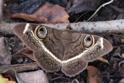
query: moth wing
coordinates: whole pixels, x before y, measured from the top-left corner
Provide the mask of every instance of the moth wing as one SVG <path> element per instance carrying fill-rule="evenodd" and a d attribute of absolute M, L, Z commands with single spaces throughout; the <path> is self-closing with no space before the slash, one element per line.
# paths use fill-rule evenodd
<path fill-rule="evenodd" d="M 26 45 L 27 46 L 31 49 L 37 49 L 37 48 L 36 45 L 37 47 L 36 43 L 32 42 L 35 40 L 31 40 L 31 39 L 30 35 L 26 34 L 27 33 L 24 34 L 23 32 L 25 28 L 25 24 L 20 24 L 16 26 L 13 28 L 13 30 L 14 32 L 17 37 L 21 39 L 21 41 L 23 41 Z"/>
<path fill-rule="evenodd" d="M 111 43 L 107 40 L 103 38 L 99 38 L 99 42 L 98 40 L 97 43 L 93 46 L 86 50 L 88 51 L 84 53 L 86 54 L 82 56 L 82 57 L 85 61 L 90 62 L 94 61 L 103 56 L 107 54 L 112 51 L 113 47 Z"/>
<path fill-rule="evenodd" d="M 53 58 L 49 56 L 49 54 L 45 52 L 40 50 L 40 51 L 35 52 L 34 55 L 36 56 L 34 56 L 36 61 L 41 68 L 47 72 L 52 72 L 60 70 L 60 66 L 61 66 L 59 62 Z"/>
<path fill-rule="evenodd" d="M 83 61 L 85 60 L 80 59 L 76 59 L 71 61 L 70 61 L 66 63 L 62 64 L 62 71 L 66 76 L 73 77 L 77 75 L 86 69 L 86 68 L 88 64 L 88 62 Z"/>

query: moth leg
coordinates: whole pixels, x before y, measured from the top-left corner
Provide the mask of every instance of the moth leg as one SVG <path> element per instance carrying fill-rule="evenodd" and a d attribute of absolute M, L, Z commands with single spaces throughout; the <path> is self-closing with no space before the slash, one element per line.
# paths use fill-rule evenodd
<path fill-rule="evenodd" d="M 62 64 L 62 70 L 61 68 L 62 71 L 66 76 L 73 77 L 77 75 L 86 69 L 86 68 L 88 64 L 89 63 L 81 59 L 76 59 L 71 61 L 70 61 Z"/>
<path fill-rule="evenodd" d="M 60 63 L 51 57 L 50 56 L 50 55 L 43 51 L 39 50 L 38 52 L 37 50 L 34 54 L 35 59 L 37 63 L 41 68 L 47 72 L 52 72 L 61 70 L 60 69 L 60 65 L 61 67 Z"/>

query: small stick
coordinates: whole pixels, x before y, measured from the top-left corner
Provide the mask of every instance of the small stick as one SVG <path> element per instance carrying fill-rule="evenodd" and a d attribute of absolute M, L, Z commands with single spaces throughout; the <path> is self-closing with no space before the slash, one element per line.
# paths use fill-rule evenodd
<path fill-rule="evenodd" d="M 67 30 L 67 27 L 70 26 L 70 29 L 73 31 L 85 33 L 94 34 L 100 33 L 104 34 L 104 33 L 108 34 L 112 34 L 119 33 L 124 34 L 124 20 L 122 19 L 123 20 L 118 20 L 104 21 L 89 22 L 84 22 L 70 23 L 71 24 L 66 23 L 54 24 L 41 24 L 51 28 L 62 30 Z"/>
<path fill-rule="evenodd" d="M 25 71 L 38 69 L 38 64 L 37 66 L 36 62 L 32 62 L 34 63 L 23 64 L 19 64 L 11 65 L 6 65 L 0 66 L 0 73 L 4 73 L 8 71 L 13 71 L 20 72 Z"/>
<path fill-rule="evenodd" d="M 70 26 L 68 27 L 72 30 L 70 31 L 83 32 L 81 33 L 95 34 L 99 33 L 104 34 L 115 34 L 119 33 L 124 34 L 124 20 L 122 19 L 118 20 L 104 21 L 89 22 L 85 22 L 69 23 L 65 23 L 49 24 L 40 24 L 50 28 L 61 30 L 65 30 L 69 29 L 66 27 Z M 13 28 L 20 24 L 25 26 L 27 24 L 25 23 L 9 23 L 11 24 L 7 23 L 4 23 L 0 24 L 0 33 L 1 31 L 10 33 L 11 31 L 11 35 L 13 33 L 14 35 L 13 31 Z"/>
<path fill-rule="evenodd" d="M 88 21 L 94 17 L 99 10 L 103 7 L 105 7 L 105 6 L 110 4 L 113 3 L 114 0 L 111 0 L 109 1 L 105 3 L 104 3 L 99 7 L 98 8 L 89 18 Z"/>
<path fill-rule="evenodd" d="M 3 0 L 0 0 L 0 21 L 2 21 L 3 11 Z"/>

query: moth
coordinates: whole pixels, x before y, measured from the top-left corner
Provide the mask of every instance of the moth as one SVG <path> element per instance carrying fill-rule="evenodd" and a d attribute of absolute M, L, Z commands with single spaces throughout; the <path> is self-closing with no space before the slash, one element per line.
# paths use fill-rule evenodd
<path fill-rule="evenodd" d="M 68 30 L 59 30 L 50 28 L 45 26 L 45 25 L 36 24 L 32 24 L 26 23 L 28 24 L 20 24 L 13 28 L 14 32 L 29 48 L 33 50 L 33 56 L 35 59 L 35 60 L 39 66 L 40 67 L 47 72 L 53 72 L 62 71 L 66 76 L 73 77 L 79 74 L 85 70 L 86 69 L 89 62 L 92 62 L 105 55 L 109 53 L 113 49 L 112 45 L 109 41 L 102 37 L 95 35 L 81 33 Z"/>

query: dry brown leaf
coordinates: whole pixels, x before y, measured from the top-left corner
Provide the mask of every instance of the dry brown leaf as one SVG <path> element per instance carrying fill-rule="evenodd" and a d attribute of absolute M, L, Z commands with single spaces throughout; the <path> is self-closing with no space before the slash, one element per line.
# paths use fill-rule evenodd
<path fill-rule="evenodd" d="M 60 5 L 55 5 L 48 3 L 45 4 L 38 9 L 37 8 L 37 12 L 36 10 L 33 14 L 21 13 L 16 13 L 12 15 L 12 18 L 19 18 L 29 21 L 38 22 L 42 23 L 40 22 L 47 23 L 56 23 L 69 22 L 68 17 L 69 19 L 69 16 L 63 7 L 59 6 Z"/>
<path fill-rule="evenodd" d="M 88 66 L 87 69 L 88 72 L 87 83 L 101 83 L 101 79 L 100 72 L 96 67 L 92 66 Z"/>
<path fill-rule="evenodd" d="M 35 60 L 33 54 L 33 52 L 30 48 L 26 47 L 21 49 L 15 54 L 18 56 L 25 56 L 29 58 L 34 61 Z"/>

